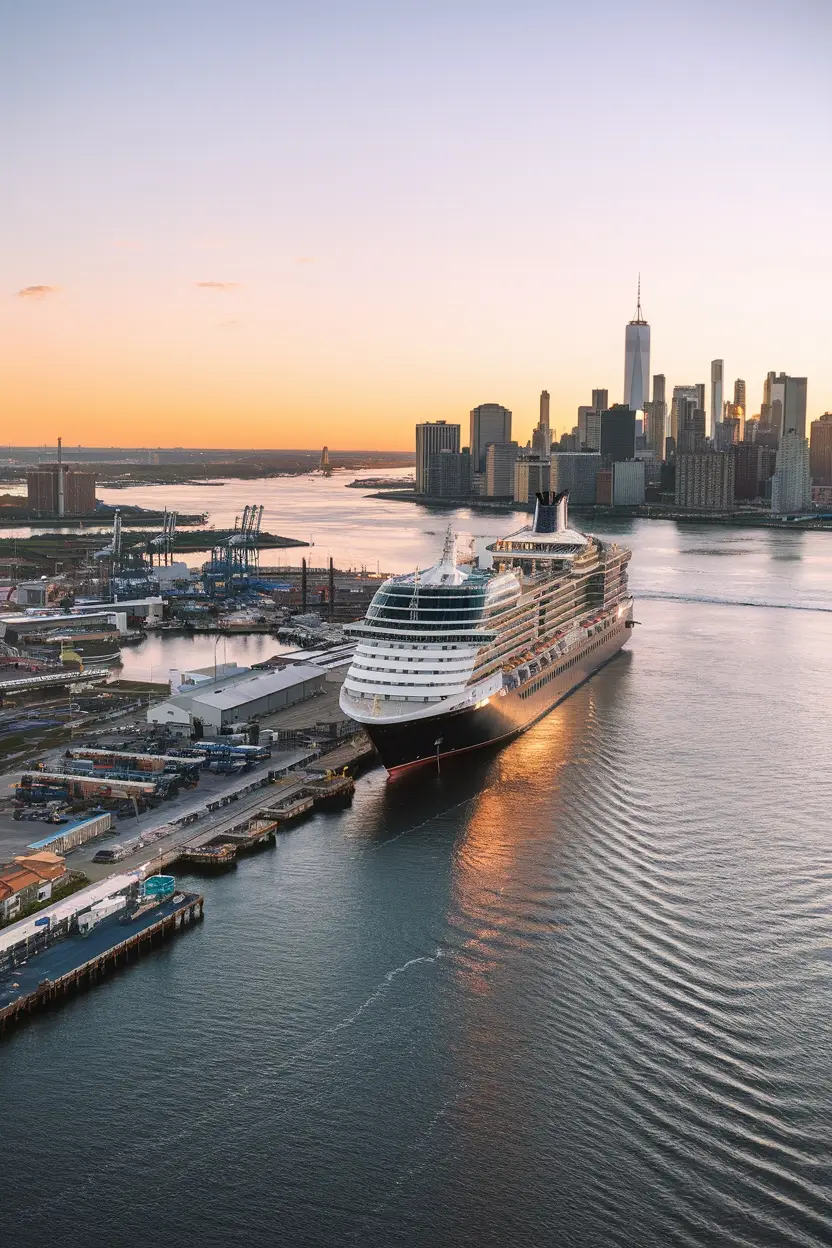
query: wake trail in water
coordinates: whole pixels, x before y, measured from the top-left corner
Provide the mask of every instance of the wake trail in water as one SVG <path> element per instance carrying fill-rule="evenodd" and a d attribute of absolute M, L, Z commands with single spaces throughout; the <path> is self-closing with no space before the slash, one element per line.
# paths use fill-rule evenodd
<path fill-rule="evenodd" d="M 636 601 L 668 601 L 693 604 L 722 605 L 769 609 L 824 613 L 832 613 L 832 606 L 813 605 L 777 602 L 757 599 L 730 599 L 713 596 L 675 594 L 670 592 L 654 591 L 644 591 L 634 587 L 633 592 Z"/>
<path fill-rule="evenodd" d="M 352 1013 L 322 1031 L 280 1063 L 262 1070 L 259 1078 L 231 1089 L 201 1113 L 189 1117 L 186 1126 L 125 1148 L 117 1156 L 103 1160 L 85 1173 L 74 1172 L 72 1181 L 39 1203 L 45 1209 L 64 1206 L 69 1195 L 80 1186 L 97 1189 L 104 1174 L 117 1172 L 146 1158 L 154 1152 L 193 1138 L 196 1130 L 227 1113 L 230 1105 L 254 1095 L 261 1096 L 263 1085 L 271 1086 L 276 1076 L 289 1069 L 320 1047 L 329 1038 L 352 1027 L 376 1002 L 385 997 L 394 981 L 415 966 L 436 964 L 444 955 L 443 948 L 437 948 L 432 955 L 419 955 L 388 971 L 373 991 Z M 269 1121 L 279 1121 L 292 1115 L 303 1105 L 314 1105 L 324 1097 L 322 1092 L 311 1100 L 294 1101 L 284 1112 L 273 1116 Z"/>
<path fill-rule="evenodd" d="M 454 1094 L 445 1099 L 431 1117 L 426 1127 L 416 1139 L 410 1150 L 411 1161 L 401 1169 L 391 1184 L 384 1198 L 373 1207 L 371 1214 L 376 1215 L 383 1213 L 403 1192 L 407 1184 L 425 1169 L 434 1156 L 427 1150 L 437 1127 L 444 1119 L 450 1110 L 457 1105 L 469 1086 L 467 1082 L 460 1085 Z M 352 1239 L 362 1237 L 367 1232 L 363 1229 L 354 1233 Z"/>
<path fill-rule="evenodd" d="M 434 813 L 421 822 L 404 829 L 394 836 L 376 845 L 370 847 L 372 852 L 385 848 L 410 833 L 428 825 L 436 819 L 441 818 L 467 805 L 472 804 L 477 798 L 469 797 L 443 810 Z"/>

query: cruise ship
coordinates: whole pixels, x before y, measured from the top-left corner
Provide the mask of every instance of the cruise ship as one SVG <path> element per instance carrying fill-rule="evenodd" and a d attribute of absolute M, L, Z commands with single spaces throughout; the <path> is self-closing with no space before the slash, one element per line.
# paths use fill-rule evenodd
<path fill-rule="evenodd" d="M 454 537 L 449 530 L 440 560 L 432 568 L 386 579 L 375 595 L 363 620 L 345 627 L 356 642 L 355 654 L 340 693 L 341 710 L 365 727 L 389 772 L 510 739 L 529 727 L 608 661 L 628 641 L 633 624 L 633 603 L 626 580 L 631 551 L 570 528 L 568 520 L 568 492 L 537 494 L 533 523 L 487 546 L 486 567 L 457 563 Z"/>

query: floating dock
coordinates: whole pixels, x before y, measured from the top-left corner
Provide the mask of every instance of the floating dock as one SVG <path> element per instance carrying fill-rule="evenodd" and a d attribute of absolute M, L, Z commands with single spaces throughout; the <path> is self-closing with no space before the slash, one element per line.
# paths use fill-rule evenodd
<path fill-rule="evenodd" d="M 163 941 L 203 919 L 204 897 L 198 893 L 177 893 L 174 897 L 131 920 L 121 922 L 118 914 L 106 919 L 84 936 L 77 934 L 56 941 L 30 953 L 26 960 L 3 972 L 0 978 L 0 1037 L 12 1026 L 38 1011 L 60 1003 L 75 993 L 93 985 L 120 967 L 133 961 Z"/>

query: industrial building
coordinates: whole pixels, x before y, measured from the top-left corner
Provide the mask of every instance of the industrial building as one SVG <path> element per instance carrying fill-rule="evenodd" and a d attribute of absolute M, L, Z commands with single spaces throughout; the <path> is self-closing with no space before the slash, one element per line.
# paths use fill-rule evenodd
<path fill-rule="evenodd" d="M 115 628 L 122 635 L 128 632 L 131 624 L 147 621 L 155 623 L 162 620 L 164 612 L 164 600 L 160 597 L 150 597 L 145 599 L 123 601 L 111 606 L 98 604 L 78 605 L 68 612 L 55 612 L 30 610 L 21 614 L 7 615 L 0 618 L 0 638 L 13 644 L 33 632 L 44 634 L 66 632 L 71 629 L 84 626 L 104 628 Z"/>
<path fill-rule="evenodd" d="M 95 511 L 95 474 L 63 463 L 43 463 L 27 471 L 27 498 L 30 512 L 46 516 L 58 516 L 89 515 Z"/>
<path fill-rule="evenodd" d="M 176 734 L 190 736 L 194 730 L 210 737 L 230 732 L 234 725 L 279 711 L 323 692 L 327 675 L 323 668 L 309 664 L 294 664 L 272 670 L 235 674 L 219 680 L 194 685 L 192 690 L 181 692 L 147 710 L 148 723 L 166 727 Z"/>

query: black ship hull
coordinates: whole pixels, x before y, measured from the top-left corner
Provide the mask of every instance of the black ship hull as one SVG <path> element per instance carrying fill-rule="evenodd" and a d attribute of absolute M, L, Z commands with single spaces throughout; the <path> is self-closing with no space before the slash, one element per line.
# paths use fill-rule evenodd
<path fill-rule="evenodd" d="M 618 653 L 630 636 L 632 607 L 604 633 L 590 638 L 565 659 L 533 676 L 517 689 L 491 698 L 487 704 L 397 723 L 364 722 L 364 726 L 386 768 L 390 773 L 475 749 L 502 743 L 520 734 L 542 717 Z"/>

